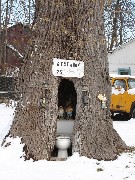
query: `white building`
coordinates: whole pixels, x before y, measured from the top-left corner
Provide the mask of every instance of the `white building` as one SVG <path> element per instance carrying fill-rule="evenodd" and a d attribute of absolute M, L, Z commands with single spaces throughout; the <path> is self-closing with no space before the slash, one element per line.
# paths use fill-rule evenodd
<path fill-rule="evenodd" d="M 123 74 L 123 75 L 127 74 L 131 75 L 135 75 L 135 39 L 133 39 L 133 40 L 123 45 L 119 48 L 115 49 L 115 50 L 108 54 L 109 68 L 110 75 L 111 74 Z"/>

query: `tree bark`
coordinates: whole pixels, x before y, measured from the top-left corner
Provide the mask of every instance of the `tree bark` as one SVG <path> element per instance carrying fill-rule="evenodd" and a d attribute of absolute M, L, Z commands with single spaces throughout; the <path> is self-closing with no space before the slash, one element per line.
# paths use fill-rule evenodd
<path fill-rule="evenodd" d="M 79 154 L 87 157 L 106 160 L 111 160 L 117 158 L 118 149 L 126 149 L 127 147 L 116 131 L 114 130 L 109 108 L 110 104 L 110 99 L 111 89 L 109 75 L 105 37 L 104 32 L 103 14 L 104 12 L 104 1 L 97 0 L 93 1 L 83 0 L 77 0 L 73 1 L 69 0 L 48 0 L 40 1 L 37 0 L 39 12 L 37 14 L 36 20 L 33 26 L 33 36 L 31 45 L 27 53 L 26 61 L 20 72 L 17 91 L 21 92 L 22 95 L 17 107 L 15 117 L 9 134 L 14 137 L 18 136 L 22 138 L 22 142 L 25 143 L 24 150 L 26 154 L 26 159 L 32 158 L 36 160 L 43 159 L 49 160 L 54 147 L 58 112 L 58 88 L 63 77 L 54 77 L 52 74 L 52 59 L 54 58 L 78 60 L 83 61 L 85 66 L 84 78 L 66 78 L 74 83 L 74 85 L 77 95 L 77 101 L 73 140 L 73 152 L 79 152 Z M 107 108 L 103 109 L 101 106 L 101 102 L 98 98 L 98 94 L 105 94 L 107 98 Z M 84 85 L 87 86 L 87 92 L 88 103 L 84 104 L 82 100 L 83 93 L 82 89 Z M 43 97 L 46 100 L 45 107 L 41 107 L 40 101 Z M 44 83 L 48 84 L 47 88 L 44 87 Z"/>

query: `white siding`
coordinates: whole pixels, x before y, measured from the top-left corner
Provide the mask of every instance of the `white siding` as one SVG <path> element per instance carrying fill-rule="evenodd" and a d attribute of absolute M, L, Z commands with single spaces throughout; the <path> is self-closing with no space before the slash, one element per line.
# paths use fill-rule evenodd
<path fill-rule="evenodd" d="M 127 68 L 127 70 L 130 66 L 131 71 L 131 75 L 135 75 L 135 40 L 133 40 L 129 42 L 124 45 L 120 48 L 117 49 L 112 52 L 112 54 L 110 53 L 108 54 L 109 68 L 110 74 L 117 74 L 118 72 L 118 68 Z"/>

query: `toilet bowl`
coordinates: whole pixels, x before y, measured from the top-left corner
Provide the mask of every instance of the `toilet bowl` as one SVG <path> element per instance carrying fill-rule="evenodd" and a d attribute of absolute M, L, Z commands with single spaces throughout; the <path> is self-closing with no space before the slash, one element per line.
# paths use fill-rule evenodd
<path fill-rule="evenodd" d="M 58 149 L 58 158 L 67 158 L 68 156 L 67 150 L 70 146 L 71 145 L 71 141 L 70 137 L 66 136 L 60 136 L 56 137 L 56 144 L 55 144 Z"/>

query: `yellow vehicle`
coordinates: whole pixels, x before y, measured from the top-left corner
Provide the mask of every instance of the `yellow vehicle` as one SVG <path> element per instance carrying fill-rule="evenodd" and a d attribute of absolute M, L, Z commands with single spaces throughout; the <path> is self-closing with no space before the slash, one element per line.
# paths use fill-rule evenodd
<path fill-rule="evenodd" d="M 112 93 L 111 98 L 110 109 L 113 116 L 114 113 L 127 114 L 131 116 L 129 117 L 135 118 L 135 76 L 125 75 L 110 75 L 112 87 Z"/>

